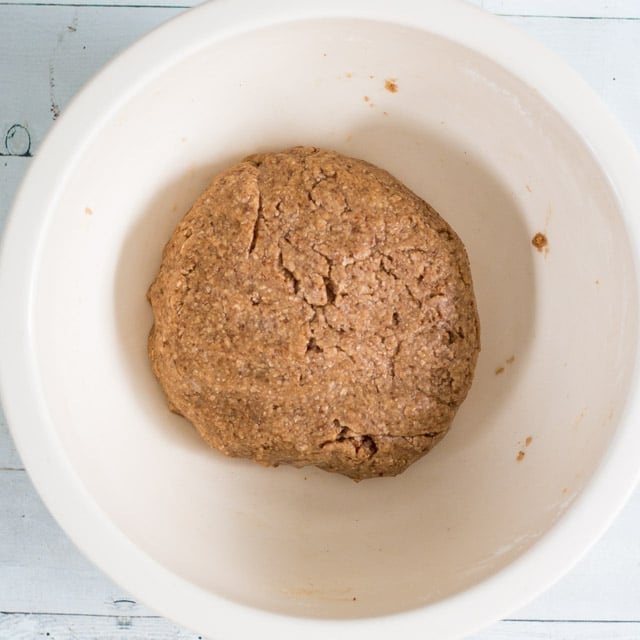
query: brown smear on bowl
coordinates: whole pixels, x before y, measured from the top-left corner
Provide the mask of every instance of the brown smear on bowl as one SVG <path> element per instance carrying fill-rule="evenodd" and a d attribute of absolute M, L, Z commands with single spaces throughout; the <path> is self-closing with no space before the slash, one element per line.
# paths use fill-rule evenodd
<path fill-rule="evenodd" d="M 548 240 L 545 234 L 541 233 L 536 233 L 532 239 L 531 243 L 540 253 L 544 251 L 548 244 Z"/>
<path fill-rule="evenodd" d="M 521 462 L 525 457 L 525 452 L 521 449 L 520 449 L 517 454 L 516 459 L 517 462 Z M 533 437 L 531 436 L 527 436 L 524 442 L 524 448 L 529 447 L 533 441 Z M 523 446 L 523 445 L 521 441 L 518 445 Z"/>
<path fill-rule="evenodd" d="M 385 82 L 385 89 L 391 93 L 396 93 L 398 90 L 398 85 L 396 79 L 386 79 Z"/>
<path fill-rule="evenodd" d="M 495 376 L 500 375 L 505 372 L 506 368 L 504 365 L 502 365 L 497 367 L 495 371 Z M 515 355 L 511 355 L 510 357 L 506 359 L 505 364 L 506 365 L 512 365 L 515 360 Z"/>

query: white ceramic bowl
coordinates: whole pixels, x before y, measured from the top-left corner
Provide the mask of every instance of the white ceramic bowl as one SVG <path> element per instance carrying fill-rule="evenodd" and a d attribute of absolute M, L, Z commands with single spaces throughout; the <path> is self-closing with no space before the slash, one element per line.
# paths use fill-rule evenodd
<path fill-rule="evenodd" d="M 640 445 L 637 386 L 639 162 L 622 133 L 584 83 L 553 56 L 497 19 L 463 4 L 444 0 L 325 0 L 321 2 L 229 0 L 200 7 L 161 27 L 112 63 L 71 104 L 41 148 L 15 202 L 3 242 L 0 288 L 4 309 L 0 342 L 2 397 L 18 448 L 38 490 L 67 533 L 91 559 L 135 596 L 180 623 L 217 638 L 383 638 L 452 638 L 471 631 L 519 606 L 567 570 L 608 525 L 636 483 Z M 444 214 L 468 246 L 481 316 L 483 348 L 474 385 L 447 439 L 401 477 L 359 483 L 313 469 L 265 469 L 247 461 L 230 460 L 208 449 L 183 420 L 169 413 L 147 363 L 145 339 L 153 318 L 144 296 L 172 228 L 215 172 L 251 152 L 278 149 L 297 144 L 315 144 L 369 160 L 391 171 Z M 539 253 L 530 242 L 537 232 L 547 235 L 549 247 Z M 395 94 L 384 88 L 390 78 L 398 85 Z"/>

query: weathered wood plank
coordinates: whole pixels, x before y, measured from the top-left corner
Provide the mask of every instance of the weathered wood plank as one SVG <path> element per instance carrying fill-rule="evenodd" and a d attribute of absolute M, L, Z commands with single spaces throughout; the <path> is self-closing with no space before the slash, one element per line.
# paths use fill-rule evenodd
<path fill-rule="evenodd" d="M 202 640 L 202 636 L 186 630 L 162 618 L 147 618 L 127 615 L 123 610 L 120 616 L 85 616 L 37 614 L 0 614 L 0 640 L 33 640 L 47 638 L 54 640 L 94 640 L 98 638 L 109 640 Z M 640 635 L 640 622 L 587 622 L 503 621 L 486 630 L 472 636 L 467 640 L 575 640 L 637 640 Z"/>
<path fill-rule="evenodd" d="M 640 18 L 640 4 L 635 0 L 500 0 L 470 0 L 475 4 L 495 13 L 506 15 L 545 16 L 594 18 L 619 18 L 623 19 Z"/>
<path fill-rule="evenodd" d="M 143 618 L 128 615 L 128 611 L 122 610 L 121 615 L 100 617 L 90 616 L 10 614 L 0 614 L 0 640 L 41 640 L 45 638 L 52 640 L 94 640 L 99 639 L 110 640 L 202 640 L 201 636 L 181 628 L 159 617 Z"/>
<path fill-rule="evenodd" d="M 635 0 L 478 0 L 465 0 L 470 3 L 502 15 L 544 16 L 565 17 L 578 17 L 592 19 L 603 18 L 636 19 L 640 18 L 640 4 Z M 32 5 L 85 6 L 130 7 L 134 6 L 187 8 L 198 5 L 205 0 L 0 0 L 0 6 L 21 5 Z"/>
<path fill-rule="evenodd" d="M 151 9 L 155 8 L 172 9 L 187 9 L 201 4 L 207 0 L 0 0 L 0 7 L 5 6 L 61 7 L 86 7 L 115 9 L 136 9 L 140 8 Z"/>
<path fill-rule="evenodd" d="M 0 6 L 0 45 L 2 53 L 0 68 L 0 146 L 2 175 L 14 165 L 8 161 L 26 153 L 33 154 L 54 120 L 87 80 L 118 53 L 146 33 L 181 12 L 177 9 L 147 8 L 114 10 L 106 8 L 51 6 Z M 0 191 L 4 191 L 4 178 L 0 183 Z M 6 203 L 3 195 L 0 204 Z"/>

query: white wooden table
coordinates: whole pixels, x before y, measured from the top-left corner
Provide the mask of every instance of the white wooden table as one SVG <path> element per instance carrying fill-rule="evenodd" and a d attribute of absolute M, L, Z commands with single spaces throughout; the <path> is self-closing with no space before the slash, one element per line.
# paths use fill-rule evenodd
<path fill-rule="evenodd" d="M 4 223 L 15 190 L 48 128 L 83 83 L 120 50 L 156 26 L 195 4 L 190 0 L 0 0 L 0 231 Z M 200 637 L 163 619 L 137 602 L 83 558 L 53 521 L 34 490 L 16 452 L 0 410 L 0 639 L 104 640 L 195 639 Z M 640 640 L 640 493 L 639 489 L 609 532 L 568 576 L 525 608 L 475 636 L 473 640 L 530 639 Z M 640 149 L 640 0 L 473 0 L 534 36 L 563 57 L 592 85 L 622 122 L 636 146 Z"/>

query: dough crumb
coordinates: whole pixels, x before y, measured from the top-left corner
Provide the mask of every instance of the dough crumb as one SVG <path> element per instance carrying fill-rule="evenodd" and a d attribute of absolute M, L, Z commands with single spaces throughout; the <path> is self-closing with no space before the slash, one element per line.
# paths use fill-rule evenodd
<path fill-rule="evenodd" d="M 395 94 L 398 90 L 398 85 L 396 79 L 386 79 L 385 82 L 385 89 L 390 92 Z"/>
<path fill-rule="evenodd" d="M 540 253 L 547 247 L 548 243 L 547 237 L 542 233 L 536 233 L 532 240 L 532 244 Z"/>

